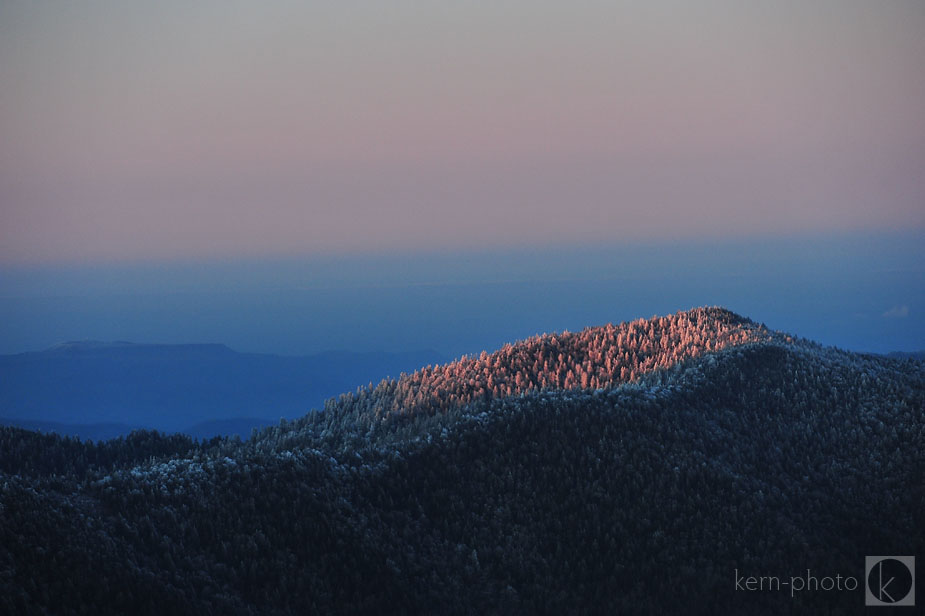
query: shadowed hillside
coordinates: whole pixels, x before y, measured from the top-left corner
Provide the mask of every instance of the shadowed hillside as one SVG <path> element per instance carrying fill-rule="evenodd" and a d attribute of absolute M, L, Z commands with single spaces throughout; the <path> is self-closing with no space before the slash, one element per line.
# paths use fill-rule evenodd
<path fill-rule="evenodd" d="M 735 591 L 735 575 L 838 575 L 863 578 L 864 555 L 925 553 L 925 489 L 920 476 L 925 460 L 925 366 L 922 362 L 848 353 L 789 338 L 721 309 L 699 309 L 669 317 L 532 339 L 480 358 L 428 369 L 329 402 L 324 411 L 266 429 L 248 441 L 216 440 L 206 443 L 148 433 L 95 445 L 7 428 L 0 431 L 0 611 L 12 613 L 266 614 L 345 613 L 549 614 L 576 613 L 697 614 L 860 613 L 864 582 L 852 592 L 754 593 Z M 495 383 L 486 394 L 477 374 Z"/>

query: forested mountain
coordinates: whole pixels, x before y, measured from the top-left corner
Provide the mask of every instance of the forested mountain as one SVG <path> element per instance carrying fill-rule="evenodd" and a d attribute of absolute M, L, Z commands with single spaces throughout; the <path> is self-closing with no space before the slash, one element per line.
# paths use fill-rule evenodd
<path fill-rule="evenodd" d="M 330 400 L 322 411 L 266 429 L 249 440 L 221 439 L 198 443 L 187 437 L 144 433 L 96 444 L 11 428 L 0 429 L 0 612 L 65 614 L 548 613 L 715 614 L 862 613 L 864 554 L 925 554 L 925 363 L 844 352 L 774 332 L 720 308 L 525 340 L 492 354 L 425 370 Z M 854 576 L 862 581 L 855 591 L 745 592 L 736 590 L 735 575 L 800 576 L 808 569 L 821 576 Z"/>
<path fill-rule="evenodd" d="M 766 328 L 723 309 L 704 308 L 665 317 L 586 329 L 581 332 L 538 336 L 504 348 L 490 355 L 484 352 L 477 358 L 466 358 L 438 367 L 429 366 L 411 375 L 404 375 L 396 381 L 385 380 L 376 388 L 361 390 L 356 395 L 340 400 L 341 405 L 366 407 L 378 416 L 391 413 L 414 413 L 420 409 L 431 412 L 467 404 L 473 401 L 515 395 L 534 390 L 605 388 L 633 380 L 645 373 L 660 368 L 666 368 L 686 359 L 733 345 L 769 340 L 773 336 Z"/>
<path fill-rule="evenodd" d="M 96 439 L 128 434 L 134 428 L 179 431 L 206 439 L 217 434 L 250 435 L 251 429 L 277 423 L 281 417 L 296 418 L 323 404 L 324 400 L 366 383 L 441 360 L 436 352 L 380 353 L 329 352 L 299 357 L 241 353 L 219 344 L 170 345 L 81 341 L 61 344 L 43 351 L 0 356 L 0 424 L 10 425 Z"/>

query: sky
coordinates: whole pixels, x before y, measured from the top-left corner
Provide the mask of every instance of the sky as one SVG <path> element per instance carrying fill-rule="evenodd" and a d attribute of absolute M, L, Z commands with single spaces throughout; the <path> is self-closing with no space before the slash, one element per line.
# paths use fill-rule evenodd
<path fill-rule="evenodd" d="M 703 305 L 721 305 L 779 330 L 851 350 L 877 352 L 925 350 L 925 243 L 920 233 L 878 235 L 860 234 L 836 238 L 814 235 L 784 239 L 754 239 L 717 242 L 684 241 L 581 248 L 567 246 L 420 254 L 227 261 L 173 262 L 0 270 L 0 354 L 38 351 L 63 341 L 83 339 L 156 343 L 224 343 L 236 351 L 300 355 L 330 350 L 373 351 L 435 351 L 447 358 L 493 350 L 531 335 L 662 315 Z"/>
<path fill-rule="evenodd" d="M 919 0 L 559 2 L 242 2 L 39 2 L 5 0 L 0 9 L 0 354 L 36 350 L 69 339 L 226 343 L 240 350 L 297 354 L 329 349 L 392 350 L 431 348 L 449 356 L 494 347 L 522 336 L 719 303 L 781 329 L 850 348 L 876 351 L 925 349 L 925 35 L 925 4 Z"/>
<path fill-rule="evenodd" d="M 514 246 L 925 228 L 925 70 L 925 4 L 917 0 L 758 2 L 353 2 L 35 2 L 7 0 L 0 10 L 0 264 L 140 261 L 483 249 Z"/>

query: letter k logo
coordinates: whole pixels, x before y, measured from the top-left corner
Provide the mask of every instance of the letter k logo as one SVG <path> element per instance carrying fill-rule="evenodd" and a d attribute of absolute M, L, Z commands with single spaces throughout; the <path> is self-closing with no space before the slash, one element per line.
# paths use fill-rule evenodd
<path fill-rule="evenodd" d="M 866 582 L 865 605 L 870 606 L 915 606 L 915 556 L 869 556 L 865 558 L 866 572 Z"/>
<path fill-rule="evenodd" d="M 883 560 L 877 563 L 879 581 L 878 584 L 878 593 L 877 598 L 881 601 L 885 601 L 891 603 L 895 603 L 896 599 L 889 594 L 886 589 L 895 579 L 895 576 L 884 582 L 883 577 Z"/>

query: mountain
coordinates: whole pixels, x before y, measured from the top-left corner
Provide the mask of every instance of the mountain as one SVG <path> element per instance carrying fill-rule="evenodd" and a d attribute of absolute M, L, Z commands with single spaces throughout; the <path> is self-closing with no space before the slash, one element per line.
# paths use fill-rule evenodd
<path fill-rule="evenodd" d="M 479 400 L 517 395 L 536 390 L 609 388 L 633 380 L 646 373 L 666 368 L 709 351 L 717 351 L 730 346 L 770 340 L 776 336 L 765 327 L 721 308 L 705 308 L 666 317 L 588 328 L 579 333 L 547 334 L 509 345 L 490 355 L 484 352 L 477 358 L 464 357 L 458 361 L 438 367 L 429 366 L 397 380 L 385 380 L 379 385 L 342 398 L 340 405 L 347 408 L 365 407 L 378 417 L 387 414 L 443 411 Z M 792 339 L 786 335 L 777 335 L 784 343 Z"/>
<path fill-rule="evenodd" d="M 897 351 L 886 354 L 887 356 L 893 358 L 908 359 L 925 360 L 925 351 L 903 352 L 905 351 Z"/>
<path fill-rule="evenodd" d="M 863 611 L 866 555 L 925 553 L 925 482 L 925 363 L 842 351 L 776 332 L 722 309 L 708 307 L 660 318 L 534 338 L 476 358 L 468 358 L 380 383 L 328 402 L 323 411 L 265 429 L 246 441 L 217 438 L 207 442 L 146 432 L 96 444 L 13 428 L 0 428 L 0 613 L 240 614 L 417 613 L 843 614 Z M 739 590 L 739 575 L 854 579 L 851 590 Z"/>
<path fill-rule="evenodd" d="M 0 418 L 0 422 L 96 439 L 128 433 L 133 427 L 182 432 L 208 437 L 218 434 L 249 435 L 252 428 L 278 422 L 281 417 L 300 417 L 313 408 L 320 408 L 325 399 L 389 375 L 397 375 L 443 359 L 431 351 L 392 354 L 332 352 L 302 357 L 238 353 L 221 344 L 161 345 L 86 341 L 64 343 L 40 352 L 0 356 Z"/>

